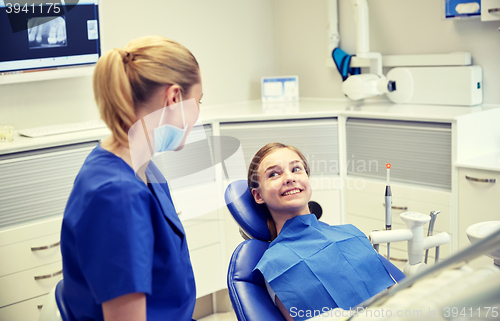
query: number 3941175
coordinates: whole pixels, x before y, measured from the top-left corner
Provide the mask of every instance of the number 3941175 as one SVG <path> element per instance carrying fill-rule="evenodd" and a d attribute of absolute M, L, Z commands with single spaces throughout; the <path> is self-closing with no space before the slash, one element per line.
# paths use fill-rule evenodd
<path fill-rule="evenodd" d="M 48 14 L 52 13 L 57 14 L 61 12 L 61 3 L 57 2 L 53 3 L 46 2 L 48 3 L 41 3 L 37 4 L 33 3 L 5 3 L 5 9 L 7 14 L 30 13 L 42 13 Z"/>

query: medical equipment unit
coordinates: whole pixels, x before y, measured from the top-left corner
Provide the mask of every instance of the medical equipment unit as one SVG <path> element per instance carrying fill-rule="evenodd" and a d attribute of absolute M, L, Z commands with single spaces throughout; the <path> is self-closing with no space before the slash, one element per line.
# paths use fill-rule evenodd
<path fill-rule="evenodd" d="M 357 31 L 357 53 L 346 63 L 349 64 L 356 59 L 358 61 L 369 60 L 369 74 L 352 74 L 343 81 L 342 90 L 347 97 L 353 100 L 358 100 L 386 94 L 389 100 L 395 103 L 445 105 L 473 106 L 481 104 L 483 99 L 482 90 L 482 68 L 476 65 L 472 67 L 470 53 L 458 52 L 449 54 L 389 56 L 383 58 L 379 52 L 370 52 L 368 6 L 366 0 L 351 0 L 354 8 Z M 387 67 L 398 67 L 391 69 L 385 77 L 381 69 L 383 65 Z M 391 57 L 391 63 L 387 58 Z"/>
<path fill-rule="evenodd" d="M 332 310 L 308 321 L 320 321 L 376 320 L 380 321 L 391 320 L 498 320 L 500 313 L 500 268 L 493 265 L 485 266 L 474 269 L 465 263 L 481 255 L 497 251 L 500 247 L 500 222 L 496 221 L 496 231 L 490 231 L 470 246 L 455 254 L 449 258 L 411 277 L 401 280 L 398 285 L 385 290 L 354 308 L 352 311 Z"/>
<path fill-rule="evenodd" d="M 390 184 L 390 175 L 391 163 L 386 163 L 387 173 L 387 182 L 385 192 L 385 231 L 380 231 L 374 230 L 368 236 L 378 253 L 380 243 L 387 243 L 387 257 L 390 261 L 390 242 L 408 241 L 408 252 L 409 258 L 407 263 L 404 268 L 404 272 L 406 276 L 412 276 L 427 265 L 428 251 L 431 247 L 436 247 L 436 251 L 435 262 L 437 263 L 439 259 L 439 246 L 447 243 L 451 240 L 449 234 L 445 232 L 440 233 L 436 235 L 432 235 L 437 214 L 441 211 L 432 211 L 430 216 L 414 212 L 408 212 L 400 214 L 401 219 L 406 223 L 408 229 L 392 230 L 392 214 L 391 210 L 392 200 L 392 194 Z M 429 221 L 428 235 L 425 239 L 423 227 Z M 422 263 L 422 257 L 425 249 L 425 259 Z"/>

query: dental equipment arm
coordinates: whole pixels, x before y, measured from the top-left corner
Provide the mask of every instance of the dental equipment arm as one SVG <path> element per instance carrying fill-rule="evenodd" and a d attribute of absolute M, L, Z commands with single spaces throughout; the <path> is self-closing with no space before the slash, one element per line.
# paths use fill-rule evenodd
<path fill-rule="evenodd" d="M 382 65 L 382 55 L 377 52 L 369 52 L 369 24 L 368 5 L 366 0 L 352 0 L 354 11 L 354 19 L 356 23 L 357 31 L 357 57 L 370 60 L 370 74 L 351 75 L 343 82 L 342 87 L 344 94 L 349 98 L 353 100 L 357 100 L 376 96 L 396 90 L 396 82 L 388 80 L 383 74 Z"/>
<path fill-rule="evenodd" d="M 400 214 L 401 219 L 405 222 L 408 228 L 406 229 L 389 230 L 381 231 L 374 231 L 369 234 L 369 239 L 377 250 L 376 244 L 397 242 L 402 241 L 408 241 L 408 261 L 404 268 L 404 275 L 411 276 L 417 273 L 427 265 L 423 261 L 423 254 L 425 250 L 448 243 L 450 240 L 450 236 L 445 231 L 436 235 L 424 238 L 423 226 L 431 220 L 430 216 L 413 212 L 408 212 Z"/>

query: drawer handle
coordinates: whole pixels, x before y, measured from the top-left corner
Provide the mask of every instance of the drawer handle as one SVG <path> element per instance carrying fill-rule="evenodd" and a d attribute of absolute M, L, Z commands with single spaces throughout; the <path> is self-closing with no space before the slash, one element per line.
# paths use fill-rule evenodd
<path fill-rule="evenodd" d="M 468 180 L 476 182 L 487 183 L 496 183 L 496 179 L 495 178 L 491 179 L 486 179 L 471 177 L 466 175 L 465 178 Z"/>
<path fill-rule="evenodd" d="M 492 13 L 496 13 L 500 12 L 500 8 L 491 8 L 487 10 L 489 11 L 487 12 Z"/>
<path fill-rule="evenodd" d="M 408 207 L 406 206 L 391 206 L 391 209 L 400 210 L 408 210 Z M 383 203 L 383 207 L 385 207 L 385 203 Z"/>
<path fill-rule="evenodd" d="M 58 275 L 62 274 L 63 271 L 61 270 L 54 273 L 45 275 L 38 276 L 34 276 L 34 279 L 37 280 L 46 279 L 54 277 Z"/>
<path fill-rule="evenodd" d="M 59 241 L 55 243 L 50 245 L 38 247 L 33 247 L 32 246 L 31 251 L 37 251 L 49 249 L 60 245 L 60 242 Z"/>

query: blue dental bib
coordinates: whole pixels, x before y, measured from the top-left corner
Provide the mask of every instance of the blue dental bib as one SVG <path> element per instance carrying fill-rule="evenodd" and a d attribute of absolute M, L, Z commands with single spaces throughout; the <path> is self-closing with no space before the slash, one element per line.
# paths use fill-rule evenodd
<path fill-rule="evenodd" d="M 395 283 L 381 261 L 366 236 L 358 229 L 352 225 L 343 225 L 331 226 L 317 220 L 314 214 L 296 216 L 286 222 L 277 238 L 271 243 L 254 270 L 259 270 L 283 304 L 291 313 L 295 320 L 303 320 L 299 315 L 292 312 L 304 311 L 304 317 L 309 312 L 319 311 L 324 312 L 337 307 L 347 310 L 355 306 L 385 289 Z"/>

